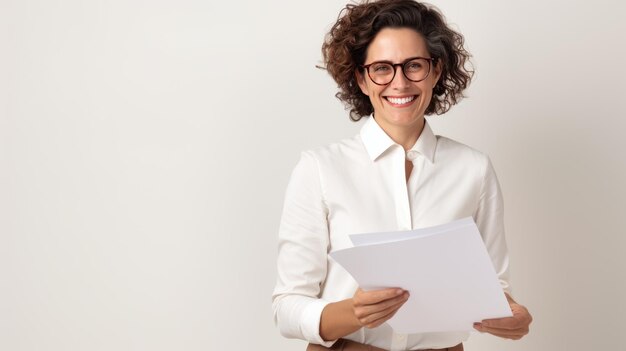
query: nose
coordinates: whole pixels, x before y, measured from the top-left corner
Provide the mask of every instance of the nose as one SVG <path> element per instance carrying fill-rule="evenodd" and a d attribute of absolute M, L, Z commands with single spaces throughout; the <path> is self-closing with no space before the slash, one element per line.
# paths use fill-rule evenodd
<path fill-rule="evenodd" d="M 403 71 L 403 67 L 400 65 L 398 65 L 394 67 L 395 70 L 395 74 L 392 80 L 389 84 L 391 86 L 397 88 L 404 88 L 408 86 L 410 82 L 405 76 Z"/>

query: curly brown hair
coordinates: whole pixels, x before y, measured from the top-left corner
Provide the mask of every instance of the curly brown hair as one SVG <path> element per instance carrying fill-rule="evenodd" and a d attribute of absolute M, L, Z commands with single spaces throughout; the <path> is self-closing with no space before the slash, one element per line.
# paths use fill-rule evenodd
<path fill-rule="evenodd" d="M 464 41 L 463 36 L 449 27 L 443 16 L 434 6 L 412 0 L 386 0 L 372 1 L 367 0 L 360 4 L 348 4 L 340 13 L 337 21 L 326 36 L 322 47 L 322 51 L 325 67 L 338 85 L 339 91 L 335 96 L 345 104 L 350 111 L 350 117 L 354 122 L 374 112 L 369 97 L 360 90 L 355 74 L 357 68 L 362 74 L 368 47 L 378 32 L 384 28 L 412 28 L 424 37 L 430 55 L 441 63 L 441 76 L 433 90 L 433 96 L 425 112 L 426 115 L 436 114 L 440 115 L 446 112 L 464 97 L 463 92 L 470 82 L 474 72 L 469 61 L 471 54 L 463 47 Z"/>

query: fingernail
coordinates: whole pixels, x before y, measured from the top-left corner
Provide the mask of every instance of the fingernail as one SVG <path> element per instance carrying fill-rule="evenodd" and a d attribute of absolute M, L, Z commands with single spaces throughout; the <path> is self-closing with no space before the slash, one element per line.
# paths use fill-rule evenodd
<path fill-rule="evenodd" d="M 482 327 L 483 326 L 479 323 L 474 323 L 473 326 L 475 329 L 480 330 Z"/>
<path fill-rule="evenodd" d="M 401 289 L 399 289 L 396 291 L 396 295 L 401 295 L 403 292 L 403 290 Z"/>

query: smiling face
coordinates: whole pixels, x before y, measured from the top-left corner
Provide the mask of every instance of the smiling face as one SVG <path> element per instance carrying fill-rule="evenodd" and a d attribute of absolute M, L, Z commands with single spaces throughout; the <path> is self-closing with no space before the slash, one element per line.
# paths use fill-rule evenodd
<path fill-rule="evenodd" d="M 366 71 L 362 73 L 357 71 L 357 80 L 362 92 L 368 96 L 373 106 L 376 120 L 381 127 L 387 131 L 400 129 L 421 131 L 425 112 L 432 98 L 432 91 L 441 73 L 440 65 L 433 65 L 427 78 L 419 82 L 409 81 L 402 72 L 401 67 L 397 66 L 394 79 L 388 85 L 377 85 L 371 80 Z M 412 57 L 421 57 L 430 58 L 425 41 L 420 33 L 408 28 L 384 28 L 374 37 L 367 50 L 365 64 L 380 61 L 389 61 L 393 63 L 401 63 Z"/>

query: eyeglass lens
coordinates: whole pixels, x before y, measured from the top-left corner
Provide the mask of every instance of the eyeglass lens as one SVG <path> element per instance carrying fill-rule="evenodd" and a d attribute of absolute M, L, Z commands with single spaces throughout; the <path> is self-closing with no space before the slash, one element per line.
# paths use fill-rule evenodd
<path fill-rule="evenodd" d="M 418 58 L 407 62 L 401 67 L 407 79 L 417 82 L 423 80 L 428 76 L 430 68 L 430 61 L 422 58 Z M 392 64 L 383 62 L 375 63 L 369 66 L 368 73 L 370 77 L 375 83 L 383 85 L 391 82 L 395 75 L 395 68 Z"/>

